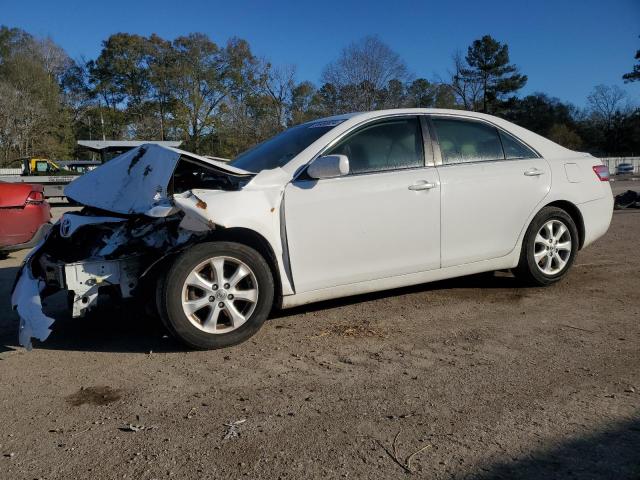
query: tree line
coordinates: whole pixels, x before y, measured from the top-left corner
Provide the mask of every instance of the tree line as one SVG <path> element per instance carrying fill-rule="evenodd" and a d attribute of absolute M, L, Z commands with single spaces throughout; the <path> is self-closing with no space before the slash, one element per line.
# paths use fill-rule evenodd
<path fill-rule="evenodd" d="M 568 147 L 601 155 L 640 155 L 640 110 L 618 86 L 597 85 L 582 109 L 542 93 L 518 96 L 528 79 L 510 59 L 508 46 L 487 35 L 473 42 L 465 52 L 454 52 L 450 69 L 443 77 L 432 79 L 414 78 L 401 56 L 375 36 L 366 37 L 345 47 L 323 71 L 319 84 L 297 79 L 295 65 L 277 66 L 254 54 L 247 41 L 234 37 L 221 46 L 201 32 L 169 39 L 116 32 L 104 41 L 98 58 L 74 60 L 50 38 L 38 38 L 20 29 L 1 26 L 0 31 L 0 163 L 6 163 L 18 157 L 39 156 L 58 159 L 84 155 L 76 150 L 76 139 L 114 139 L 183 140 L 183 148 L 194 152 L 230 158 L 288 127 L 312 119 L 346 112 L 405 107 L 427 107 L 467 109 L 498 115 Z M 625 82 L 640 81 L 640 65 L 635 65 L 630 73 L 624 75 Z"/>

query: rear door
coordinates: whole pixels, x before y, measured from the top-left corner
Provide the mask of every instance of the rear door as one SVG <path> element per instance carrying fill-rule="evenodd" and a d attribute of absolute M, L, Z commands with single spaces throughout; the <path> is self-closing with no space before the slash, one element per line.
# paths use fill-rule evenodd
<path fill-rule="evenodd" d="M 442 268 L 501 257 L 512 251 L 529 216 L 548 193 L 551 185 L 551 172 L 548 163 L 534 151 L 506 132 L 486 122 L 451 116 L 432 116 L 431 122 L 437 143 L 435 148 L 441 185 L 442 207 Z"/>

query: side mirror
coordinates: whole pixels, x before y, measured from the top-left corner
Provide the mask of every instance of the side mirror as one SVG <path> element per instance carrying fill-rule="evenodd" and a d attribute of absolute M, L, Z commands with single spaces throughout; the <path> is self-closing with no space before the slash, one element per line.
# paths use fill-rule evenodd
<path fill-rule="evenodd" d="M 333 178 L 343 176 L 349 174 L 349 158 L 345 155 L 327 155 L 325 156 L 319 157 L 313 161 L 307 170 L 309 176 L 315 179 Z"/>

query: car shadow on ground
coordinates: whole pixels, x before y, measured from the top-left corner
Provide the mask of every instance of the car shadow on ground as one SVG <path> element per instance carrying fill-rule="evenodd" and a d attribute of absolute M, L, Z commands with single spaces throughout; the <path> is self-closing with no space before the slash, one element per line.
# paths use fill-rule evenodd
<path fill-rule="evenodd" d="M 83 318 L 72 319 L 66 311 L 64 297 L 60 293 L 45 300 L 45 311 L 56 320 L 52 328 L 52 333 L 45 342 L 34 341 L 34 348 L 50 350 L 145 353 L 187 351 L 183 345 L 171 337 L 157 317 L 144 314 L 141 309 L 128 304 L 106 303 Z M 384 291 L 330 300 L 285 310 L 274 310 L 269 318 L 269 322 L 277 322 L 289 317 L 305 313 L 326 310 L 391 297 L 428 291 L 454 289 L 508 289 L 521 288 L 521 284 L 512 276 L 501 272 L 493 274 L 482 274 Z M 0 278 L 11 277 L 9 284 L 3 282 L 2 303 L 2 323 L 0 331 L 0 352 L 11 350 L 18 348 L 17 336 L 18 320 L 17 314 L 10 309 L 10 289 L 18 268 L 0 269 Z"/>
<path fill-rule="evenodd" d="M 329 300 L 273 312 L 270 318 L 274 320 L 304 313 L 326 310 L 386 298 L 430 291 L 462 289 L 521 289 L 524 293 L 527 287 L 508 272 L 488 272 L 478 274 L 404 287 Z"/>
<path fill-rule="evenodd" d="M 640 416 L 627 421 L 619 422 L 590 435 L 567 439 L 557 444 L 544 449 L 528 453 L 525 458 L 495 464 L 484 468 L 480 472 L 463 477 L 477 480 L 510 479 L 528 480 L 573 479 L 608 480 L 613 479 L 640 479 Z"/>
<path fill-rule="evenodd" d="M 45 307 L 45 313 L 55 319 L 50 336 L 43 343 L 33 339 L 34 348 L 45 350 L 80 351 L 128 353 L 172 352 L 189 350 L 171 337 L 158 318 L 147 315 L 142 310 L 127 303 L 102 305 L 82 318 L 71 318 L 70 314 L 59 306 L 64 302 L 57 297 Z M 17 339 L 18 319 L 16 314 L 12 312 L 15 317 L 13 332 L 5 332 L 0 337 L 0 352 L 19 348 Z"/>

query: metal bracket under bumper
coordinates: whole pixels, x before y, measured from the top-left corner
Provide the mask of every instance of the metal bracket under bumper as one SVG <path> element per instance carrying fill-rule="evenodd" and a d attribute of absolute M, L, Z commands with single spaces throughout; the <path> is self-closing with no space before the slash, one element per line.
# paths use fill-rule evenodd
<path fill-rule="evenodd" d="M 132 296 L 132 291 L 138 284 L 141 267 L 141 258 L 137 256 L 113 260 L 101 260 L 70 263 L 64 265 L 64 277 L 67 290 L 73 291 L 72 314 L 73 318 L 82 316 L 96 305 L 100 288 L 108 286 L 118 286 L 122 298 L 128 298 Z"/>

